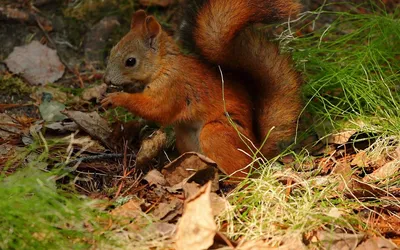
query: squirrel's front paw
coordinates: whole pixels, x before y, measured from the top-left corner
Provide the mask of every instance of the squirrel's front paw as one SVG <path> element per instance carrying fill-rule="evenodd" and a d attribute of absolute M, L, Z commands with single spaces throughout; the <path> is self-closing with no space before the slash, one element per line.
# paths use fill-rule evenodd
<path fill-rule="evenodd" d="M 101 99 L 101 105 L 103 108 L 112 107 L 124 106 L 125 103 L 126 105 L 127 97 L 127 93 L 110 93 L 112 94 L 108 94 L 102 101 Z"/>

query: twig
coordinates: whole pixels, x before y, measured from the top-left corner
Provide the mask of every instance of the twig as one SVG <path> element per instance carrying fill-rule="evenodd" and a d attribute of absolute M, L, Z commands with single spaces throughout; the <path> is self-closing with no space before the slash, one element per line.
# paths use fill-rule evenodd
<path fill-rule="evenodd" d="M 67 163 L 67 166 L 77 164 L 75 163 L 87 162 L 91 162 L 100 160 L 111 159 L 116 159 L 123 158 L 124 156 L 124 154 L 120 154 L 115 153 L 111 154 L 103 154 L 91 156 L 83 157 L 73 160 Z M 137 155 L 135 154 L 129 154 L 129 156 L 134 157 Z"/>
<path fill-rule="evenodd" d="M 122 189 L 123 184 L 124 184 L 123 180 L 128 176 L 127 169 L 127 157 L 128 141 L 125 141 L 124 145 L 123 162 L 123 176 L 120 180 L 121 182 L 115 195 L 115 197 L 116 199 L 119 195 Z M 130 171 L 129 173 L 131 173 Z"/>
<path fill-rule="evenodd" d="M 56 50 L 57 53 L 62 63 L 64 64 L 68 71 L 72 73 L 72 74 L 76 74 L 75 73 L 73 70 L 60 55 L 58 52 L 57 46 L 56 44 L 49 35 L 47 31 L 44 28 L 40 22 L 38 18 L 36 18 L 36 22 L 39 28 L 41 29 L 43 33 L 46 38 Z"/>

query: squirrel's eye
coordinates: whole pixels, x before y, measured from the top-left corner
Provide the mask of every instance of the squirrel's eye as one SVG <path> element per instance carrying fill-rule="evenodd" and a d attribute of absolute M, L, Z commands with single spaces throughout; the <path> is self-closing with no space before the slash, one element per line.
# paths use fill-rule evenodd
<path fill-rule="evenodd" d="M 128 58 L 125 63 L 126 67 L 131 67 L 135 66 L 136 63 L 136 59 L 134 58 Z"/>

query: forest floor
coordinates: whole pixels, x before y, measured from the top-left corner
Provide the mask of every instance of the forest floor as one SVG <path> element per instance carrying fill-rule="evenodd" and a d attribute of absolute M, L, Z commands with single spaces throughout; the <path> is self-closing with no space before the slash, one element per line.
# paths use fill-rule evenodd
<path fill-rule="evenodd" d="M 178 28 L 181 6 L 178 0 L 137 1 L 127 0 L 56 1 L 46 0 L 5 0 L 0 3 L 0 149 L 0 210 L 3 216 L 0 225 L 0 249 L 7 249 L 314 249 L 398 249 L 400 243 L 400 63 L 400 5 L 395 1 L 354 1 L 350 3 L 316 0 L 304 1 L 304 10 L 297 20 L 265 27 L 284 52 L 292 54 L 293 60 L 305 83 L 302 93 L 305 105 L 300 117 L 296 142 L 275 159 L 255 158 L 254 163 L 264 166 L 255 171 L 256 178 L 247 178 L 237 185 L 226 182 L 213 161 L 197 153 L 178 154 L 174 146 L 174 133 L 170 127 L 160 128 L 155 124 L 136 117 L 122 109 L 104 110 L 98 103 L 108 90 L 102 79 L 109 50 L 128 31 L 132 12 L 141 8 L 153 14 L 172 36 Z"/>

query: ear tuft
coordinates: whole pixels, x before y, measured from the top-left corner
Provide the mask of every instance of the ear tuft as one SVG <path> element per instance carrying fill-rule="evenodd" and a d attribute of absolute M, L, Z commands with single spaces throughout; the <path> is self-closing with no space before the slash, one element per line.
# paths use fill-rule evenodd
<path fill-rule="evenodd" d="M 156 45 L 157 39 L 161 33 L 161 26 L 153 16 L 147 16 L 145 20 L 146 29 L 147 33 L 147 37 L 149 40 L 149 44 L 152 49 L 156 49 Z"/>
<path fill-rule="evenodd" d="M 142 27 L 145 22 L 146 16 L 147 16 L 145 11 L 143 10 L 137 10 L 133 15 L 131 21 L 131 29 L 134 29 L 136 27 Z"/>

